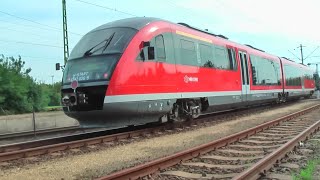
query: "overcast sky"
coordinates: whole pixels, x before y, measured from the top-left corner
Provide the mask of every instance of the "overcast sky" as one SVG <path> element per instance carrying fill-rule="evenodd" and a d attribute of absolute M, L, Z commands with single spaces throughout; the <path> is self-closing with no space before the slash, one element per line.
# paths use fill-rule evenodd
<path fill-rule="evenodd" d="M 275 55 L 288 57 L 298 62 L 300 57 L 299 44 L 304 46 L 304 57 L 310 55 L 304 63 L 320 62 L 320 44 L 320 1 L 316 0 L 280 0 L 186 0 L 67 0 L 67 16 L 69 35 L 69 45 L 70 51 L 83 35 L 95 27 L 115 20 L 137 16 L 155 17 L 164 19 L 174 22 L 184 22 L 190 25 L 205 29 L 217 34 L 223 34 L 233 41 L 254 46 Z M 0 54 L 17 57 L 19 54 L 26 63 L 26 67 L 32 67 L 31 75 L 39 81 L 51 83 L 51 76 L 54 76 L 54 81 L 61 81 L 62 71 L 55 71 L 55 62 L 63 63 L 62 13 L 62 0 L 1 0 L 0 13 Z M 93 5 L 85 2 L 96 4 Z"/>

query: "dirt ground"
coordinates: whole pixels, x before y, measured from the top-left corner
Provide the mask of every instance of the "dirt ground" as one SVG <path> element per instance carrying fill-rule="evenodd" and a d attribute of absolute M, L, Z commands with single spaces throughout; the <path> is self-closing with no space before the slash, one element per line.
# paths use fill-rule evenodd
<path fill-rule="evenodd" d="M 108 174 L 114 171 L 158 158 L 201 144 L 206 143 L 249 128 L 285 115 L 319 103 L 320 101 L 311 100 L 307 101 L 304 100 L 297 103 L 281 107 L 279 109 L 257 114 L 253 114 L 239 118 L 233 121 L 225 122 L 214 126 L 206 127 L 200 129 L 189 131 L 142 140 L 131 143 L 104 149 L 94 152 L 50 160 L 42 163 L 29 165 L 25 167 L 5 170 L 0 170 L 0 179 L 70 179 L 90 179 Z"/>

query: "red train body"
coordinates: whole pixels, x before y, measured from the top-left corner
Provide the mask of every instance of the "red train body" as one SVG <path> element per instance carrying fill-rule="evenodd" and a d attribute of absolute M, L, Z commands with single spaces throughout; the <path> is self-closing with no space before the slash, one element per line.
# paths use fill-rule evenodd
<path fill-rule="evenodd" d="M 293 62 L 287 59 L 268 54 L 251 46 L 238 44 L 229 40 L 221 35 L 217 35 L 191 27 L 185 24 L 176 24 L 153 18 L 130 18 L 109 23 L 96 28 L 83 37 L 73 50 L 64 71 L 62 94 L 62 102 L 66 114 L 76 119 L 84 126 L 108 127 L 134 125 L 157 121 L 177 120 L 197 117 L 204 113 L 231 108 L 235 108 L 267 102 L 281 102 L 291 98 L 310 97 L 314 91 L 315 83 L 312 77 L 312 72 L 308 67 Z M 71 82 L 77 81 L 78 85 L 74 91 L 71 87 Z"/>

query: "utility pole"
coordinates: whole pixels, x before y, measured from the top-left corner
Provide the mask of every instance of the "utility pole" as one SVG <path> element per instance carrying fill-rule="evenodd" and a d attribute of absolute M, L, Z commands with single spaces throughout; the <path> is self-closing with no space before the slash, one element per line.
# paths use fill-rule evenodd
<path fill-rule="evenodd" d="M 63 33 L 64 49 L 64 65 L 66 65 L 69 55 L 68 38 L 67 23 L 66 6 L 66 0 L 62 0 L 62 4 L 63 16 Z"/>
<path fill-rule="evenodd" d="M 308 55 L 304 58 L 303 53 L 303 47 L 306 47 L 301 44 L 299 45 L 301 46 L 296 47 L 300 49 L 301 57 L 301 59 L 294 54 L 294 53 L 289 50 L 288 51 L 298 59 L 302 61 L 302 64 L 304 64 L 304 60 L 305 60 L 311 56 L 309 55 L 312 55 L 320 46 L 318 46 Z M 296 50 L 295 48 L 294 50 Z"/>
<path fill-rule="evenodd" d="M 303 51 L 303 47 L 301 43 L 300 45 L 299 48 L 300 46 L 301 58 L 302 64 L 304 64 Z"/>

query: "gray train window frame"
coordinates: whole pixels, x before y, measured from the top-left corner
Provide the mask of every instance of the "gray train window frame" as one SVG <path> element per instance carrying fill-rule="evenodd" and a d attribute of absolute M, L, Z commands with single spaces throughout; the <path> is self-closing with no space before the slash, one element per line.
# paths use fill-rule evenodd
<path fill-rule="evenodd" d="M 280 79 L 281 79 L 280 74 L 280 63 L 279 63 L 275 61 L 258 56 L 252 55 L 250 55 L 250 62 L 252 73 L 252 85 L 257 86 L 272 86 L 279 85 L 281 84 Z M 271 71 L 272 72 L 274 72 L 273 76 L 274 75 L 276 79 L 270 79 Z M 272 67 L 269 65 L 272 65 L 273 69 L 267 69 L 268 67 Z M 267 80 L 274 81 L 274 82 L 267 83 Z M 268 77 L 269 79 L 263 79 L 263 77 Z M 269 75 L 265 75 L 268 74 L 270 74 Z"/>
<path fill-rule="evenodd" d="M 156 60 L 164 62 L 166 61 L 166 52 L 165 47 L 164 38 L 162 34 L 155 36 L 155 48 Z"/>
<path fill-rule="evenodd" d="M 238 68 L 236 58 L 236 53 L 234 49 L 232 48 L 227 48 L 228 57 L 230 62 L 230 70 L 232 70 L 237 71 Z M 232 68 L 231 66 L 232 64 Z"/>
<path fill-rule="evenodd" d="M 298 67 L 296 67 L 291 65 L 285 64 L 284 66 L 284 70 L 286 86 L 302 86 L 302 78 L 301 80 L 302 74 L 300 73 L 298 73 L 302 70 Z"/>
<path fill-rule="evenodd" d="M 221 46 L 214 46 L 214 54 L 213 63 L 216 69 L 228 70 L 232 70 L 231 67 L 230 61 L 227 54 L 228 54 L 227 49 L 225 47 Z M 223 64 L 221 62 L 227 63 L 228 64 Z M 217 67 L 222 64 L 223 66 Z M 220 53 L 224 52 L 223 53 L 223 54 Z M 225 66 L 226 65 L 228 66 Z"/>
<path fill-rule="evenodd" d="M 211 68 L 215 68 L 214 65 L 213 60 L 213 56 L 214 58 L 213 53 L 212 46 L 200 43 L 199 44 L 199 50 L 200 54 L 201 64 L 202 67 Z"/>
<path fill-rule="evenodd" d="M 180 55 L 181 61 L 180 59 L 181 64 L 186 65 L 195 66 L 199 66 L 198 60 L 197 58 L 197 54 L 196 43 L 193 41 L 188 40 L 184 38 L 181 38 L 179 42 L 180 42 Z"/>

